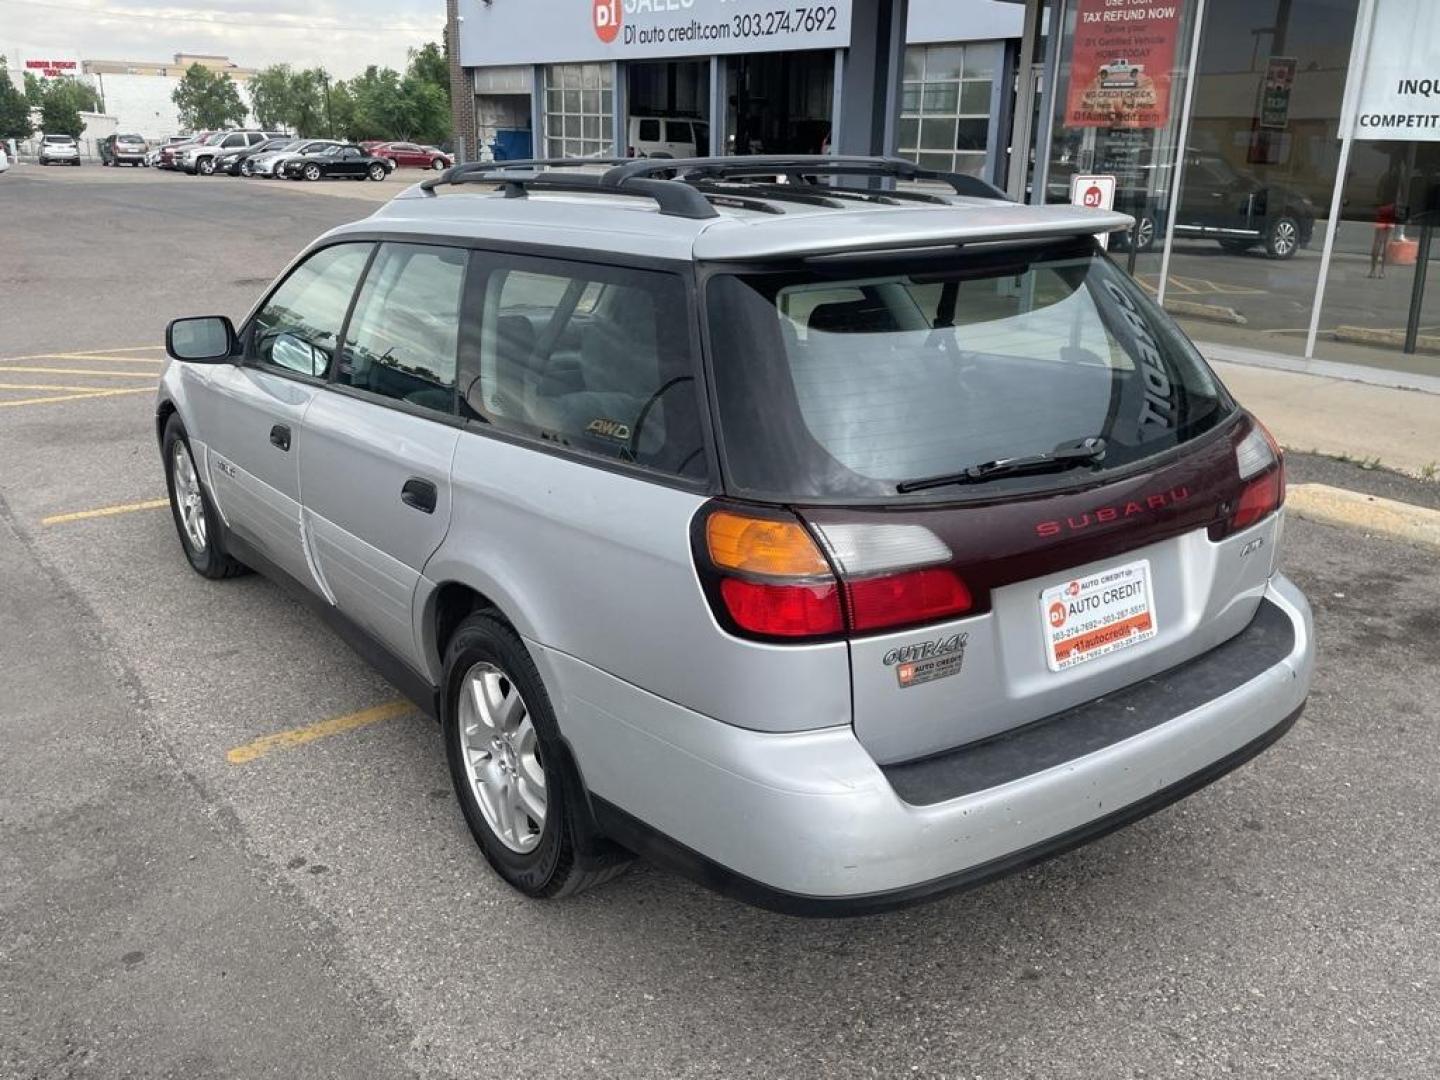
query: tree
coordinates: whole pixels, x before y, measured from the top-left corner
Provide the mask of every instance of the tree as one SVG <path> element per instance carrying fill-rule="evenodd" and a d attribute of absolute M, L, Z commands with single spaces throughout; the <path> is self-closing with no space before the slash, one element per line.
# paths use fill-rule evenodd
<path fill-rule="evenodd" d="M 33 125 L 30 118 L 31 106 L 21 91 L 12 84 L 8 72 L 8 67 L 4 57 L 0 55 L 0 141 L 9 139 L 22 140 L 28 139 L 33 133 Z"/>
<path fill-rule="evenodd" d="M 293 74 L 289 64 L 276 64 L 258 71 L 251 79 L 248 86 L 252 110 L 260 127 L 266 129 L 291 127 L 291 85 Z"/>
<path fill-rule="evenodd" d="M 181 126 L 192 130 L 221 129 L 243 123 L 248 111 L 234 83 L 226 72 L 215 73 L 197 62 L 190 66 L 171 97 L 178 109 Z"/>
<path fill-rule="evenodd" d="M 79 114 L 83 111 L 95 112 L 98 107 L 98 98 L 95 91 L 89 86 L 69 78 L 51 80 L 45 87 L 41 104 L 41 130 L 48 134 L 64 134 L 79 138 L 84 128 L 84 123 Z"/>
<path fill-rule="evenodd" d="M 24 96 L 32 107 L 38 107 L 42 104 L 45 90 L 45 81 L 30 71 L 24 71 L 23 76 Z"/>

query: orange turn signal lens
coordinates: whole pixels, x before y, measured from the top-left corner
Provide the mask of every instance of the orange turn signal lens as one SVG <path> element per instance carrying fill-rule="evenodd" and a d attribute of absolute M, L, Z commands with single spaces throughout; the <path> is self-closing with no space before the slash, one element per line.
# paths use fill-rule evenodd
<path fill-rule="evenodd" d="M 710 515 L 706 523 L 707 546 L 710 558 L 717 569 L 777 577 L 814 577 L 830 575 L 830 567 L 808 533 L 798 522 L 752 517 L 726 511 L 718 511 Z"/>

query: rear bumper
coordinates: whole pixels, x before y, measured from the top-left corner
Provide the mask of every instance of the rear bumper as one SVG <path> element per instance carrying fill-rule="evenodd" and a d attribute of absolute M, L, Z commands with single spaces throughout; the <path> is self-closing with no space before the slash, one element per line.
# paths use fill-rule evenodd
<path fill-rule="evenodd" d="M 555 694 L 564 732 L 592 794 L 599 826 L 616 840 L 723 893 L 775 910 L 810 915 L 860 914 L 893 908 L 986 881 L 1075 847 L 1166 806 L 1249 760 L 1279 738 L 1298 717 L 1308 693 L 1314 654 L 1313 625 L 1308 604 L 1295 586 L 1277 574 L 1267 589 L 1261 611 L 1270 621 L 1272 664 L 1243 671 L 1220 649 L 1116 696 L 1158 684 L 1162 692 L 1141 703 L 1144 722 L 1127 726 L 1096 715 L 1071 723 L 1071 712 L 1033 726 L 1035 741 L 1014 740 L 1004 753 L 978 746 L 925 763 L 926 777 L 900 775 L 908 766 L 879 767 L 846 727 L 780 734 L 751 731 L 716 722 L 639 691 L 573 659 L 531 644 Z M 1089 723 L 1075 756 L 1056 759 L 1056 733 Z M 1012 761 L 1032 754 L 1036 768 L 1015 770 Z M 991 757 L 977 767 L 965 759 Z"/>

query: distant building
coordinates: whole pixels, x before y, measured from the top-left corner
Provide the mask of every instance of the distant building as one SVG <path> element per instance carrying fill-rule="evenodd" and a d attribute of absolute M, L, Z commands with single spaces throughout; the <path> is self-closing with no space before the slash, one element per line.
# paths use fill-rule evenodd
<path fill-rule="evenodd" d="M 237 66 L 226 56 L 176 53 L 171 61 L 87 60 L 81 62 L 83 76 L 100 94 L 103 112 L 116 118 L 118 132 L 138 134 L 149 140 L 159 140 L 182 133 L 178 115 L 172 96 L 188 68 L 197 63 L 214 72 L 227 74 L 237 85 L 242 99 L 249 104 L 248 82 L 256 73 L 254 69 Z"/>

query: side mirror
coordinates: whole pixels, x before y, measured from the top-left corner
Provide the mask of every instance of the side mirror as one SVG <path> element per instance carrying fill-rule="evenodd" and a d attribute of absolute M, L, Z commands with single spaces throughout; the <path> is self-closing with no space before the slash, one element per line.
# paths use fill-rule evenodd
<path fill-rule="evenodd" d="M 229 318 L 224 316 L 207 316 L 175 319 L 166 328 L 166 350 L 170 357 L 183 362 L 208 363 L 228 362 L 235 353 L 237 341 L 235 330 Z"/>

